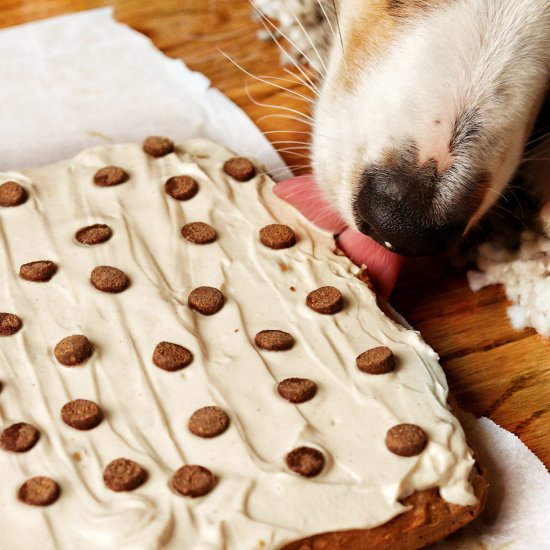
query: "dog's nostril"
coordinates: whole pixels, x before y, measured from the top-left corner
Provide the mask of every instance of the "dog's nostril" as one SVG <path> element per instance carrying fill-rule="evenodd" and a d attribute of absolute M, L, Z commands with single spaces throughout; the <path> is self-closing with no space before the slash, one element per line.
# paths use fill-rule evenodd
<path fill-rule="evenodd" d="M 412 170 L 408 173 L 391 174 L 388 169 L 366 171 L 363 177 L 361 188 L 355 200 L 354 208 L 357 224 L 360 231 L 372 237 L 388 249 L 400 254 L 414 256 L 423 256 L 436 254 L 448 250 L 458 242 L 468 223 L 469 215 L 456 208 L 454 212 L 436 214 L 435 200 L 437 180 L 432 175 L 428 179 L 422 178 Z"/>

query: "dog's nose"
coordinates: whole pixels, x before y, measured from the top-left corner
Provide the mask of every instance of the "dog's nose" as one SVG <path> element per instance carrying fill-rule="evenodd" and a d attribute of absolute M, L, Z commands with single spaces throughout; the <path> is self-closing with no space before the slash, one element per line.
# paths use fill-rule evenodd
<path fill-rule="evenodd" d="M 354 209 L 359 229 L 392 251 L 406 256 L 425 256 L 437 254 L 450 249 L 459 241 L 467 226 L 470 216 L 465 210 L 464 205 L 458 204 L 454 208 L 442 208 L 440 200 L 436 206 L 437 186 L 440 182 L 436 166 L 410 167 L 406 170 L 376 169 L 364 171 L 360 189 L 355 200 Z"/>

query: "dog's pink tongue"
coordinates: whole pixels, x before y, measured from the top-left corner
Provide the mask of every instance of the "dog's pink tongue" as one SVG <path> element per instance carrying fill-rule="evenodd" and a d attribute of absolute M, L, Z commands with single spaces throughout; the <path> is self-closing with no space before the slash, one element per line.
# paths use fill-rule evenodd
<path fill-rule="evenodd" d="M 290 179 L 276 185 L 274 189 L 275 194 L 296 208 L 305 216 L 318 226 L 326 230 L 339 234 L 338 245 L 355 264 L 367 266 L 371 280 L 384 298 L 388 298 L 395 284 L 402 262 L 402 258 L 381 246 L 372 239 L 360 233 L 349 228 L 339 215 L 327 202 L 323 197 L 321 191 L 315 183 L 313 176 L 308 175 Z"/>
<path fill-rule="evenodd" d="M 346 229 L 347 225 L 341 218 L 339 214 L 334 210 L 324 198 L 321 191 L 315 183 L 313 176 L 308 175 L 292 178 L 284 181 L 277 184 L 274 189 L 275 194 L 299 210 L 302 214 L 316 225 L 321 228 L 336 234 L 340 233 Z"/>

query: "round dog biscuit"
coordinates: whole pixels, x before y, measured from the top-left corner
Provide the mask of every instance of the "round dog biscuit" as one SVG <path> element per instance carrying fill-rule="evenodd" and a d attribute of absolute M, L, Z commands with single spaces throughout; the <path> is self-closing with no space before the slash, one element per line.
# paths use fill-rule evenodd
<path fill-rule="evenodd" d="M 61 416 L 63 421 L 70 427 L 80 430 L 91 430 L 100 424 L 103 418 L 103 413 L 101 408 L 95 402 L 83 399 L 79 399 L 68 402 L 61 408 Z"/>
<path fill-rule="evenodd" d="M 166 156 L 174 151 L 174 143 L 169 139 L 165 137 L 159 136 L 151 136 L 146 138 L 143 144 L 143 150 L 148 154 L 153 157 L 158 158 Z"/>
<path fill-rule="evenodd" d="M 225 299 L 222 293 L 218 289 L 211 287 L 203 286 L 194 289 L 189 295 L 188 300 L 188 304 L 190 308 L 204 315 L 212 315 L 218 312 L 223 307 Z"/>
<path fill-rule="evenodd" d="M 95 224 L 90 226 L 84 227 L 77 231 L 75 235 L 76 240 L 82 244 L 89 245 L 94 245 L 103 243 L 109 240 L 112 235 L 112 230 L 106 224 Z"/>
<path fill-rule="evenodd" d="M 93 351 L 93 346 L 85 335 L 72 335 L 62 339 L 54 348 L 54 354 L 57 360 L 62 364 L 66 366 L 75 366 L 81 364 L 91 356 Z"/>
<path fill-rule="evenodd" d="M 324 286 L 309 293 L 306 299 L 306 305 L 318 313 L 330 315 L 337 313 L 343 309 L 343 298 L 341 293 L 337 288 L 330 286 Z"/>
<path fill-rule="evenodd" d="M 206 223 L 202 222 L 193 222 L 186 224 L 182 227 L 181 232 L 182 236 L 189 242 L 195 244 L 207 244 L 216 240 L 217 234 L 213 227 Z"/>
<path fill-rule="evenodd" d="M 213 438 L 223 433 L 229 427 L 229 418 L 225 411 L 219 407 L 215 406 L 208 406 L 197 410 L 193 413 L 188 422 L 188 429 L 195 435 L 205 438 Z"/>
<path fill-rule="evenodd" d="M 3 430 L 0 436 L 0 448 L 6 451 L 21 453 L 26 452 L 33 448 L 39 440 L 40 434 L 36 428 L 30 424 L 22 422 L 11 425 Z"/>
<path fill-rule="evenodd" d="M 118 458 L 109 463 L 105 469 L 103 475 L 105 485 L 110 489 L 116 492 L 131 491 L 143 484 L 146 479 L 147 475 L 145 471 L 140 465 L 133 461 L 125 458 Z"/>
<path fill-rule="evenodd" d="M 3 312 L 5 313 L 0 313 L 0 336 L 9 336 L 13 335 L 19 331 L 22 326 L 22 322 L 20 318 L 16 315 L 11 313 L 7 313 Z"/>
<path fill-rule="evenodd" d="M 390 428 L 387 432 L 385 442 L 388 449 L 393 453 L 402 457 L 409 457 L 418 455 L 423 451 L 427 444 L 428 439 L 426 434 L 418 425 L 403 423 Z"/>
<path fill-rule="evenodd" d="M 48 282 L 55 274 L 57 270 L 57 266 L 53 261 L 47 260 L 39 260 L 41 261 L 36 261 L 25 264 L 20 267 L 20 277 L 28 281 L 35 282 Z"/>
<path fill-rule="evenodd" d="M 272 224 L 262 228 L 259 233 L 260 241 L 267 247 L 278 250 L 293 247 L 296 243 L 296 237 L 294 231 L 286 225 L 280 224 Z"/>
<path fill-rule="evenodd" d="M 8 181 L 0 185 L 0 207 L 14 207 L 25 203 L 28 197 L 28 193 L 20 184 L 13 181 Z"/>
<path fill-rule="evenodd" d="M 179 201 L 185 201 L 194 197 L 198 191 L 199 187 L 195 179 L 186 175 L 182 175 L 178 176 L 173 176 L 166 181 L 164 188 L 166 194 Z"/>
<path fill-rule="evenodd" d="M 304 477 L 313 477 L 318 475 L 323 470 L 325 462 L 324 455 L 316 449 L 307 446 L 303 446 L 295 449 L 288 453 L 286 457 L 287 466 L 293 471 Z"/>
<path fill-rule="evenodd" d="M 278 383 L 277 390 L 280 396 L 292 403 L 299 404 L 307 401 L 313 398 L 317 391 L 317 387 L 316 383 L 308 379 L 300 378 L 288 378 Z"/>
<path fill-rule="evenodd" d="M 394 357 L 391 349 L 385 346 L 380 346 L 368 350 L 360 354 L 356 359 L 356 364 L 358 369 L 366 373 L 375 375 L 388 373 L 394 371 L 395 367 Z"/>
<path fill-rule="evenodd" d="M 283 351 L 291 349 L 295 342 L 294 337 L 290 334 L 286 332 L 278 330 L 265 330 L 258 332 L 255 338 L 255 344 L 261 349 L 269 351 Z"/>
<path fill-rule="evenodd" d="M 176 371 L 186 367 L 193 361 L 193 354 L 186 348 L 177 344 L 163 341 L 157 344 L 153 353 L 153 363 L 160 368 L 167 371 Z"/>
<path fill-rule="evenodd" d="M 96 186 L 103 187 L 109 187 L 119 185 L 126 182 L 129 178 L 129 174 L 122 168 L 117 166 L 107 166 L 100 169 L 95 173 L 94 178 L 94 182 Z"/>
<path fill-rule="evenodd" d="M 172 476 L 171 485 L 175 491 L 182 495 L 194 498 L 206 495 L 215 487 L 215 480 L 214 476 L 210 470 L 204 467 L 197 465 L 185 465 L 176 471 Z"/>
<path fill-rule="evenodd" d="M 91 283 L 97 290 L 108 293 L 119 293 L 127 289 L 130 283 L 129 279 L 123 271 L 117 268 L 109 266 L 98 266 L 92 270 L 90 278 Z"/>
<path fill-rule="evenodd" d="M 235 157 L 226 161 L 223 166 L 224 172 L 239 182 L 245 182 L 250 180 L 256 176 L 256 169 L 253 163 L 248 159 L 241 157 Z"/>
<path fill-rule="evenodd" d="M 34 506 L 47 506 L 52 504 L 59 498 L 60 492 L 60 487 L 55 481 L 48 477 L 44 476 L 39 476 L 28 479 L 19 489 L 18 494 L 18 499 L 23 503 Z"/>

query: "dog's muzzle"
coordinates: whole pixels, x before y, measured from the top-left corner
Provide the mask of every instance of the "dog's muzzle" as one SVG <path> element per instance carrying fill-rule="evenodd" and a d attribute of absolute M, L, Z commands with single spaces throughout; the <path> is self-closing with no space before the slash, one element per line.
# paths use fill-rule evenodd
<path fill-rule="evenodd" d="M 359 230 L 393 252 L 408 256 L 426 256 L 438 254 L 449 250 L 456 245 L 461 238 L 476 208 L 469 197 L 453 199 L 452 204 L 442 205 L 438 188 L 444 175 L 438 175 L 436 161 L 430 161 L 424 165 L 405 168 L 401 166 L 367 169 L 363 174 L 360 188 L 353 205 L 354 213 Z"/>

